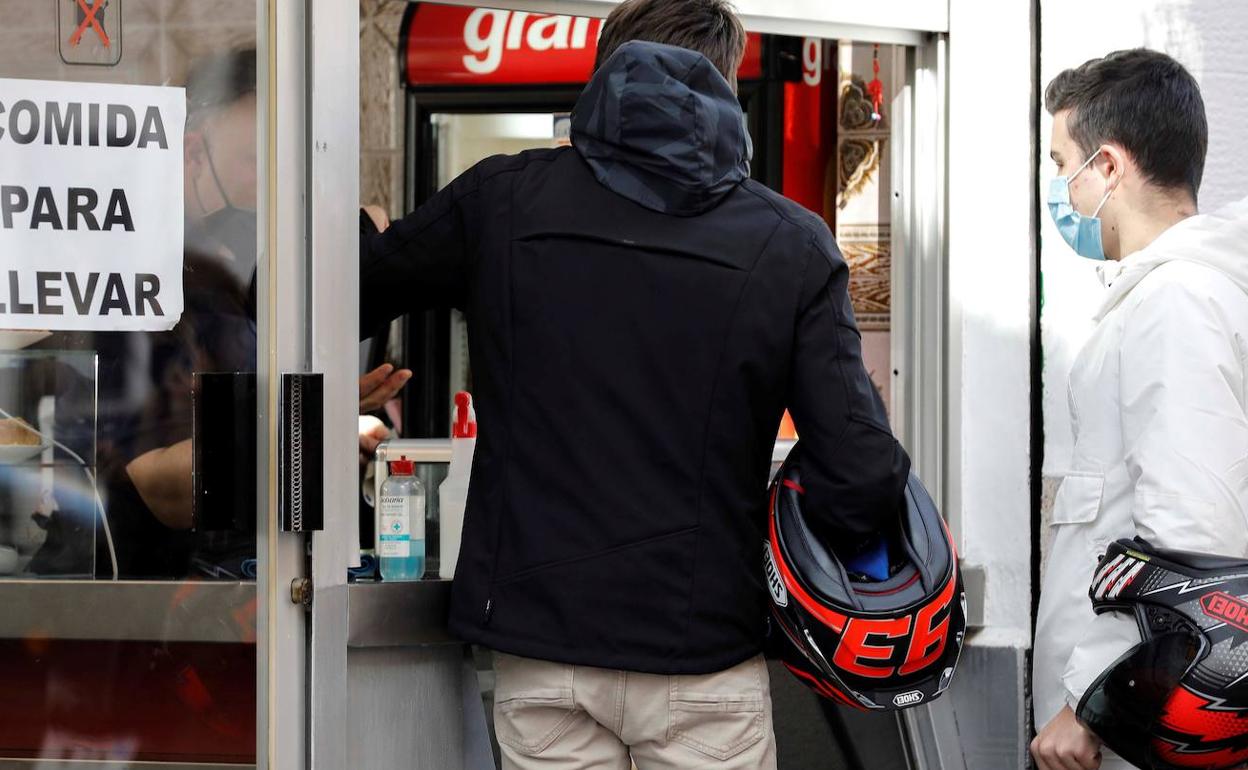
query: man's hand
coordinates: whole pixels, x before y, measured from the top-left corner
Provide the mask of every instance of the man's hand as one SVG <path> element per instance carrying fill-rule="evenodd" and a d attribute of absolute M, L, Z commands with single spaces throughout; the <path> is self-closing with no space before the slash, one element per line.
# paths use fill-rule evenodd
<path fill-rule="evenodd" d="M 1101 763 L 1101 741 L 1079 721 L 1071 708 L 1067 706 L 1041 730 L 1031 744 L 1031 752 L 1041 770 L 1099 770 Z"/>
<path fill-rule="evenodd" d="M 389 430 L 382 422 L 375 417 L 369 416 L 359 416 L 359 441 L 360 465 L 365 465 L 372 459 L 380 443 L 389 438 Z"/>
<path fill-rule="evenodd" d="M 369 204 L 361 207 L 363 211 L 367 214 L 379 232 L 385 232 L 391 224 L 389 217 L 385 210 L 381 206 L 374 204 Z"/>
<path fill-rule="evenodd" d="M 412 375 L 411 371 L 407 369 L 395 370 L 394 366 L 386 363 L 359 378 L 359 414 L 366 414 L 381 408 L 386 402 L 393 398 L 400 392 Z"/>

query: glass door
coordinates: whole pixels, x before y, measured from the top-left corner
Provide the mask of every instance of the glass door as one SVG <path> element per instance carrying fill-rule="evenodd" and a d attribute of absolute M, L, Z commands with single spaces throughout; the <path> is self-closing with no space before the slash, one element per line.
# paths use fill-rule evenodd
<path fill-rule="evenodd" d="M 303 117 L 305 26 L 301 4 L 256 0 L 189 3 L 172 0 L 60 0 L 35 5 L 5 0 L 0 48 L 0 403 L 0 762 L 4 767 L 302 767 L 306 756 L 306 609 L 291 599 L 306 572 L 306 546 L 297 501 L 319 486 L 287 471 L 292 435 L 290 374 L 310 371 L 303 185 L 308 165 Z"/>

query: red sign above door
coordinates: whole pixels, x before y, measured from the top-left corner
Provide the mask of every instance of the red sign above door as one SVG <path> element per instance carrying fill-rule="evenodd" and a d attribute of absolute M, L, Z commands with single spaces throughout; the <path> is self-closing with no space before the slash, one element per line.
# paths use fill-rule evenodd
<path fill-rule="evenodd" d="M 602 20 L 583 17 L 560 16 L 525 12 L 420 3 L 413 6 L 405 18 L 404 78 L 408 86 L 574 84 L 587 82 L 592 72 Z M 762 73 L 762 35 L 750 33 L 739 77 L 743 80 L 760 78 Z"/>

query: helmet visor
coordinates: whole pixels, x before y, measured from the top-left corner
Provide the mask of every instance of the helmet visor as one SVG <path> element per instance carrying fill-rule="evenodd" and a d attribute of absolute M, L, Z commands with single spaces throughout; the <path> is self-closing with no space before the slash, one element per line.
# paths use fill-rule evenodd
<path fill-rule="evenodd" d="M 1154 744 L 1157 724 L 1164 708 L 1197 655 L 1199 645 L 1194 635 L 1184 631 L 1175 631 L 1153 637 L 1129 651 L 1095 681 L 1080 701 L 1077 712 L 1079 719 L 1103 741 L 1106 746 L 1135 766 L 1157 770 L 1173 767 L 1210 767 L 1204 764 L 1174 765 L 1158 759 Z"/>

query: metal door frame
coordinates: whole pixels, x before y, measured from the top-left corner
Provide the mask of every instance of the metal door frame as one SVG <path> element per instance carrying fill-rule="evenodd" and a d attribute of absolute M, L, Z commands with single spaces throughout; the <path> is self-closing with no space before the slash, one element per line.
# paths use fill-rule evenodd
<path fill-rule="evenodd" d="M 359 538 L 358 497 L 358 415 L 359 287 L 358 250 L 360 137 L 357 106 L 360 102 L 359 8 L 357 3 L 308 3 L 308 131 L 310 180 L 307 188 L 310 276 L 309 326 L 312 336 L 310 368 L 325 375 L 324 530 L 311 535 L 311 570 L 315 591 L 311 614 L 309 703 L 310 715 L 310 768 L 329 770 L 348 767 L 347 637 L 348 633 L 347 570 Z"/>
<path fill-rule="evenodd" d="M 947 207 L 947 39 L 936 34 L 922 45 L 897 51 L 894 66 L 906 74 L 906 85 L 894 100 L 892 144 L 892 305 L 893 421 L 896 432 L 910 452 L 914 466 L 947 519 L 956 539 L 960 539 L 960 523 L 952 484 L 957 480 L 948 471 L 948 393 L 953 392 L 948 386 Z"/>
<path fill-rule="evenodd" d="M 307 336 L 303 321 L 305 271 L 302 248 L 305 214 L 301 195 L 290 194 L 304 177 L 302 71 L 304 8 L 293 0 L 270 0 L 259 5 L 258 38 L 265 40 L 257 64 L 258 89 L 263 107 L 258 114 L 258 146 L 265 149 L 259 172 L 258 212 L 267 229 L 260 245 L 257 280 L 258 395 L 258 473 L 259 517 L 257 539 L 257 768 L 304 768 L 306 752 L 305 685 L 306 635 L 303 609 L 290 602 L 290 584 L 304 574 L 303 536 L 279 532 L 277 456 L 279 416 L 278 399 L 281 373 L 303 371 Z"/>
<path fill-rule="evenodd" d="M 260 5 L 258 24 L 266 41 L 257 69 L 262 103 L 259 146 L 266 149 L 261 174 L 260 216 L 267 226 L 258 276 L 258 337 L 263 343 L 259 360 L 260 510 L 264 512 L 258 535 L 257 768 L 345 768 L 346 764 L 346 644 L 347 624 L 346 581 L 349 544 L 357 537 L 355 373 L 358 347 L 358 201 L 359 151 L 358 106 L 359 35 L 342 33 L 359 26 L 357 4 L 270 0 Z M 324 474 L 309 481 L 323 486 L 325 517 L 324 531 L 307 534 L 279 532 L 277 455 L 281 374 L 318 372 L 324 375 Z M 311 609 L 295 601 L 293 586 L 310 576 L 313 588 Z"/>
<path fill-rule="evenodd" d="M 948 361 L 950 318 L 947 284 L 948 41 L 946 34 L 931 34 L 919 45 L 897 51 L 894 67 L 906 74 L 906 84 L 894 101 L 892 144 L 892 303 L 893 423 L 900 440 L 908 447 L 914 466 L 943 513 L 960 548 L 961 521 L 956 468 L 956 422 L 951 420 L 951 372 L 958 369 Z M 948 697 L 933 704 L 901 712 L 898 717 L 912 770 L 937 770 L 962 766 L 954 714 Z M 976 596 L 973 603 L 982 607 L 982 597 Z"/>

